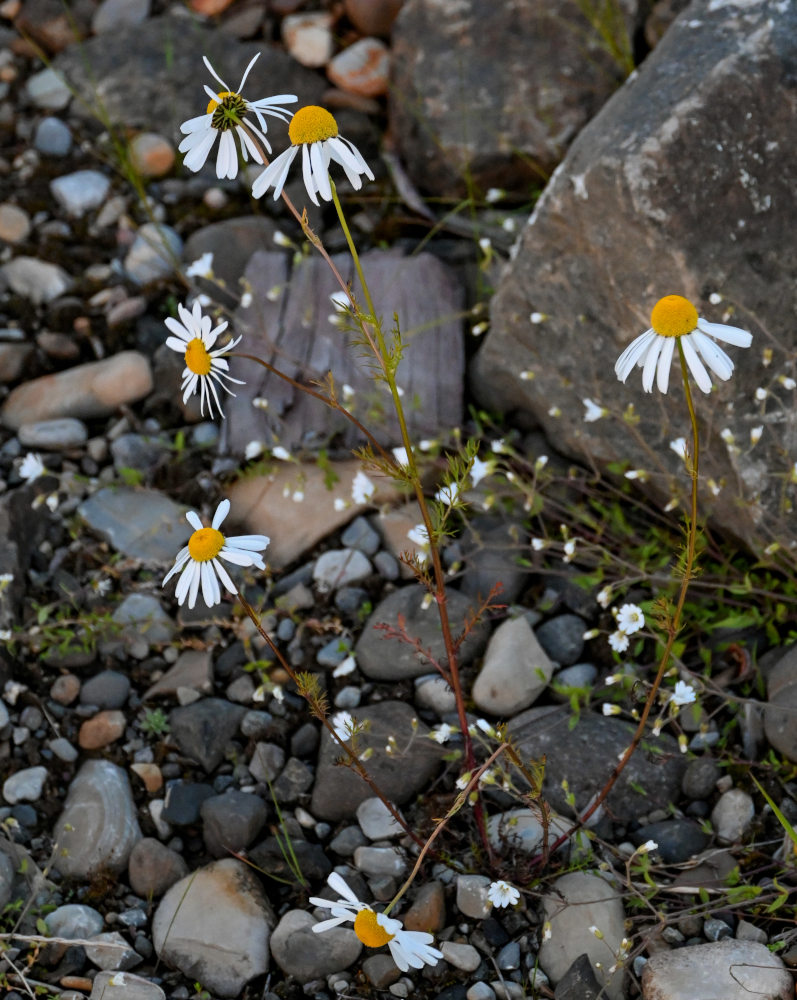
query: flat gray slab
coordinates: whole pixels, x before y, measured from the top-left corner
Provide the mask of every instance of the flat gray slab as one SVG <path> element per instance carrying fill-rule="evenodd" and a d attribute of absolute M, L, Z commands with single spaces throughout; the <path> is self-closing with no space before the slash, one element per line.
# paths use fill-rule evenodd
<path fill-rule="evenodd" d="M 192 531 L 185 519 L 186 509 L 156 491 L 109 487 L 100 490 L 79 506 L 78 512 L 89 528 L 105 539 L 115 549 L 128 557 L 165 564 L 173 561 L 179 550 L 186 542 Z"/>

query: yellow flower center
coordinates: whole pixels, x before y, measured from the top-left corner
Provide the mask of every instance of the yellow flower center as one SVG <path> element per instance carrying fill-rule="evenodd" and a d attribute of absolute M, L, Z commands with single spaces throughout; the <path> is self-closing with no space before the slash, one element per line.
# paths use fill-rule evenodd
<path fill-rule="evenodd" d="M 376 913 L 370 909 L 359 910 L 354 922 L 354 931 L 359 940 L 368 947 L 377 948 L 386 944 L 395 936 L 388 933 L 383 927 L 378 924 Z"/>
<path fill-rule="evenodd" d="M 338 136 L 338 126 L 334 117 L 326 110 L 317 106 L 307 106 L 296 112 L 289 125 L 289 137 L 292 145 L 308 144 Z"/>
<path fill-rule="evenodd" d="M 245 99 L 235 92 L 218 92 L 216 99 L 211 99 L 207 105 L 206 114 L 212 114 L 211 127 L 218 130 L 225 131 L 242 122 L 247 108 Z"/>
<path fill-rule="evenodd" d="M 676 295 L 669 295 L 659 300 L 652 310 L 651 317 L 651 326 L 656 333 L 665 337 L 679 337 L 689 334 L 697 328 L 698 316 L 697 310 L 686 298 Z"/>
<path fill-rule="evenodd" d="M 194 373 L 201 376 L 206 376 L 210 373 L 212 366 L 212 360 L 203 342 L 200 338 L 195 338 L 188 342 L 185 353 L 185 359 L 187 367 Z"/>
<path fill-rule="evenodd" d="M 195 562 L 205 562 L 213 559 L 219 554 L 225 543 L 225 538 L 222 533 L 212 527 L 205 527 L 194 532 L 188 542 L 189 555 Z"/>

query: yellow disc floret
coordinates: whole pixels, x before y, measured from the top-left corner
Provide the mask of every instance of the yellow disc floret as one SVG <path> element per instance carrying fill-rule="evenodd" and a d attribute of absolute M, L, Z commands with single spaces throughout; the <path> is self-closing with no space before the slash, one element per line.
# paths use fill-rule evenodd
<path fill-rule="evenodd" d="M 212 364 L 212 360 L 203 342 L 200 338 L 194 338 L 188 342 L 185 352 L 185 362 L 190 371 L 199 376 L 207 376 L 211 372 Z"/>
<path fill-rule="evenodd" d="M 213 113 L 219 105 L 223 103 L 226 98 L 239 96 L 233 92 L 226 91 L 217 93 L 217 99 L 210 100 L 207 106 L 206 113 L 207 114 Z"/>
<path fill-rule="evenodd" d="M 298 111 L 293 117 L 288 128 L 290 141 L 294 146 L 322 141 L 338 136 L 338 125 L 333 115 L 323 108 L 316 106 L 306 106 Z"/>
<path fill-rule="evenodd" d="M 225 543 L 225 536 L 215 528 L 206 527 L 195 531 L 191 536 L 188 542 L 189 555 L 195 562 L 205 562 L 213 559 L 219 554 Z"/>
<path fill-rule="evenodd" d="M 651 317 L 651 326 L 656 333 L 665 337 L 679 337 L 687 335 L 697 328 L 698 318 L 697 310 L 686 298 L 676 295 L 669 295 L 659 300 L 652 310 Z"/>
<path fill-rule="evenodd" d="M 361 909 L 354 920 L 354 931 L 359 940 L 368 947 L 377 948 L 386 944 L 395 936 L 388 933 L 377 921 L 377 915 L 372 909 Z"/>

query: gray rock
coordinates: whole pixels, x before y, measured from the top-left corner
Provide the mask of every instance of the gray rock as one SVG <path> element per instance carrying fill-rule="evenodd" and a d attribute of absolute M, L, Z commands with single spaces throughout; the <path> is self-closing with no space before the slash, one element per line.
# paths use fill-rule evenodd
<path fill-rule="evenodd" d="M 196 230 L 187 240 L 184 249 L 184 260 L 190 264 L 206 253 L 213 253 L 212 271 L 214 277 L 208 281 L 199 280 L 198 284 L 200 288 L 209 292 L 226 307 L 233 308 L 238 306 L 244 287 L 243 280 L 249 259 L 258 251 L 273 251 L 276 226 L 273 219 L 265 216 L 244 216 L 215 222 Z"/>
<path fill-rule="evenodd" d="M 656 841 L 658 855 L 665 864 L 675 864 L 687 861 L 691 857 L 703 850 L 707 845 L 710 838 L 697 823 L 681 819 L 671 819 L 643 826 L 630 834 L 631 842 L 637 847 L 649 840 Z"/>
<path fill-rule="evenodd" d="M 23 424 L 19 429 L 17 435 L 23 448 L 38 449 L 50 451 L 68 450 L 79 447 L 87 442 L 88 434 L 86 426 L 83 422 L 74 418 L 60 418 L 62 419 L 40 421 L 35 423 Z"/>
<path fill-rule="evenodd" d="M 511 809 L 504 813 L 495 813 L 489 817 L 487 828 L 489 841 L 496 852 L 502 857 L 513 857 L 518 852 L 531 855 L 538 853 L 543 846 L 545 831 L 539 809 L 535 808 L 523 808 Z M 549 848 L 561 836 L 570 830 L 573 823 L 551 811 L 548 818 L 547 839 Z M 568 845 L 567 840 L 560 848 L 560 850 Z M 579 834 L 573 836 L 578 840 Z"/>
<path fill-rule="evenodd" d="M 688 297 L 704 319 L 750 327 L 755 337 L 751 351 L 728 348 L 736 367 L 732 383 L 695 397 L 699 422 L 731 431 L 729 439 L 701 455 L 701 511 L 726 533 L 745 540 L 757 552 L 776 539 L 788 547 L 794 539 L 794 520 L 782 517 L 782 482 L 790 476 L 792 463 L 782 451 L 782 440 L 794 438 L 797 414 L 780 386 L 779 375 L 790 373 L 796 333 L 789 319 L 797 307 L 793 267 L 778 251 L 797 225 L 793 194 L 797 176 L 790 148 L 794 119 L 784 106 L 762 121 L 741 116 L 738 109 L 766 98 L 797 65 L 795 47 L 781 42 L 797 36 L 797 6 L 762 2 L 745 7 L 713 0 L 693 0 L 642 65 L 580 133 L 535 208 L 492 302 L 490 330 L 471 370 L 471 384 L 480 403 L 489 408 L 530 413 L 561 452 L 601 469 L 613 461 L 654 473 L 643 486 L 646 494 L 667 502 L 672 483 L 687 491 L 683 462 L 668 445 L 685 424 L 677 362 L 673 366 L 670 395 L 642 393 L 638 370 L 620 387 L 612 364 L 635 335 L 649 327 L 650 310 L 660 296 L 675 291 Z M 585 422 L 584 397 L 609 410 L 609 418 Z M 705 205 L 721 190 L 729 210 L 706 220 Z M 749 448 L 751 427 L 764 426 L 762 441 Z M 764 367 L 761 350 L 772 338 L 773 353 Z M 634 405 L 634 427 L 621 417 L 628 405 Z M 584 254 L 584 247 L 611 247 L 611 253 Z M 768 395 L 764 411 L 755 395 L 759 387 Z M 733 122 L 733 143 L 727 142 L 728 122 Z M 751 277 L 750 260 L 763 264 Z M 707 483 L 725 483 L 715 495 Z M 531 313 L 544 317 L 541 323 L 529 322 Z M 725 306 L 710 302 L 716 292 Z M 559 362 L 551 364 L 551 344 Z M 706 75 L 704 64 L 718 69 Z"/>
<path fill-rule="evenodd" d="M 106 670 L 95 675 L 82 685 L 79 699 L 81 704 L 93 705 L 101 709 L 120 709 L 126 704 L 131 686 L 129 678 L 118 671 Z"/>
<path fill-rule="evenodd" d="M 310 768 L 296 757 L 290 757 L 285 766 L 273 785 L 274 794 L 280 804 L 288 805 L 296 803 L 300 797 L 309 791 L 313 784 L 314 777 Z"/>
<path fill-rule="evenodd" d="M 766 738 L 771 746 L 792 761 L 797 761 L 797 729 L 794 725 L 794 714 L 797 707 L 797 646 L 793 646 L 785 651 L 771 671 L 767 680 L 768 702 L 765 709 L 764 724 Z"/>
<path fill-rule="evenodd" d="M 465 972 L 474 972 L 479 966 L 481 962 L 481 957 L 478 951 L 471 944 L 448 941 L 443 941 L 440 947 L 445 961 L 455 968 Z"/>
<path fill-rule="evenodd" d="M 573 614 L 560 614 L 535 628 L 535 635 L 540 645 L 551 659 L 564 667 L 576 663 L 583 651 L 584 645 L 583 635 L 586 628 L 584 621 L 578 616 Z"/>
<path fill-rule="evenodd" d="M 116 470 L 125 468 L 148 472 L 155 466 L 165 453 L 166 449 L 166 442 L 154 440 L 139 434 L 131 433 L 121 435 L 111 442 L 110 449 Z"/>
<path fill-rule="evenodd" d="M 145 692 L 143 700 L 166 696 L 175 697 L 180 689 L 187 689 L 203 694 L 211 694 L 213 689 L 213 669 L 212 654 L 210 650 L 186 650 L 179 655 L 174 665 Z M 172 622 L 157 605 L 158 618 L 163 615 L 163 624 L 173 628 Z M 153 638 L 149 632 L 147 636 L 151 642 L 168 641 L 157 637 Z M 244 735 L 251 735 L 245 731 Z"/>
<path fill-rule="evenodd" d="M 486 876 L 476 875 L 458 875 L 456 885 L 456 904 L 459 911 L 464 915 L 473 919 L 483 919 L 490 915 L 492 905 L 487 896 L 491 880 Z"/>
<path fill-rule="evenodd" d="M 83 946 L 87 957 L 92 964 L 103 970 L 117 971 L 130 969 L 141 963 L 143 957 L 135 951 L 118 931 L 96 934 L 93 938 L 93 944 Z"/>
<path fill-rule="evenodd" d="M 102 0 L 93 15 L 91 24 L 93 33 L 97 35 L 117 31 L 124 27 L 139 25 L 146 20 L 150 12 L 151 0 Z"/>
<path fill-rule="evenodd" d="M 158 985 L 144 978 L 127 972 L 115 973 L 108 971 L 100 971 L 93 980 L 92 990 L 89 1000 L 111 1000 L 120 988 L 124 988 L 124 1000 L 165 1000 L 166 995 Z"/>
<path fill-rule="evenodd" d="M 12 899 L 14 893 L 15 867 L 11 857 L 3 851 L 0 851 L 0 910 L 3 910 Z"/>
<path fill-rule="evenodd" d="M 110 178 L 96 170 L 81 170 L 56 178 L 50 182 L 50 189 L 53 196 L 67 214 L 74 217 L 81 217 L 91 210 L 100 206 L 107 196 L 110 186 Z"/>
<path fill-rule="evenodd" d="M 168 786 L 161 815 L 164 821 L 174 826 L 193 826 L 199 821 L 202 804 L 215 793 L 212 786 L 203 782 L 177 780 Z"/>
<path fill-rule="evenodd" d="M 224 794 L 205 799 L 199 811 L 203 822 L 203 838 L 209 853 L 216 858 L 226 857 L 233 853 L 239 853 L 252 844 L 266 823 L 267 809 L 265 802 L 257 796 L 232 789 Z"/>
<path fill-rule="evenodd" d="M 554 993 L 554 1000 L 599 1000 L 601 993 L 601 985 L 597 979 L 588 955 L 583 954 L 576 958 L 567 971 L 557 984 Z"/>
<path fill-rule="evenodd" d="M 83 904 L 66 904 L 58 907 L 44 918 L 50 933 L 53 937 L 69 939 L 87 939 L 102 932 L 104 925 L 104 918 L 98 911 L 91 907 Z"/>
<path fill-rule="evenodd" d="M 245 709 L 219 698 L 207 698 L 189 705 L 174 709 L 170 715 L 170 726 L 171 738 L 183 754 L 196 761 L 210 774 L 223 759 L 228 744 L 237 732 Z"/>
<path fill-rule="evenodd" d="M 12 291 L 38 305 L 45 304 L 62 295 L 73 287 L 74 282 L 70 275 L 60 266 L 33 257 L 19 256 L 2 266 L 2 274 Z"/>
<path fill-rule="evenodd" d="M 382 600 L 371 615 L 354 649 L 358 666 L 367 677 L 377 680 L 398 680 L 430 673 L 430 662 L 409 644 L 396 638 L 385 638 L 384 632 L 377 627 L 384 624 L 397 628 L 399 615 L 403 617 L 407 634 L 412 640 L 418 640 L 422 648 L 428 649 L 436 660 L 445 666 L 445 652 L 437 609 L 434 604 L 423 608 L 424 589 L 416 585 L 409 585 L 395 591 Z M 453 633 L 459 632 L 468 613 L 474 609 L 470 599 L 454 590 L 447 590 L 447 599 L 450 620 Z M 466 666 L 480 653 L 486 639 L 486 629 L 483 622 L 473 630 L 459 649 L 459 666 Z"/>
<path fill-rule="evenodd" d="M 321 934 L 313 933 L 312 928 L 316 921 L 311 914 L 303 910 L 289 910 L 280 920 L 271 937 L 271 952 L 275 962 L 287 975 L 295 977 L 299 983 L 305 983 L 345 969 L 357 961 L 362 951 L 362 945 L 352 929 L 343 926 L 334 928 Z"/>
<path fill-rule="evenodd" d="M 465 572 L 460 586 L 463 593 L 479 599 L 485 599 L 495 587 L 501 586 L 496 599 L 502 603 L 512 603 L 517 599 L 528 580 L 528 570 L 518 565 L 518 543 L 527 534 L 521 525 L 510 521 L 499 520 L 495 516 L 477 515 L 470 522 L 461 540 Z"/>
<path fill-rule="evenodd" d="M 393 878 L 399 878 L 406 874 L 408 867 L 404 853 L 397 848 L 387 847 L 363 846 L 355 849 L 354 856 L 354 862 L 357 868 L 369 877 L 376 877 L 387 876 Z"/>
<path fill-rule="evenodd" d="M 379 797 L 372 797 L 364 800 L 357 808 L 356 814 L 359 825 L 366 837 L 372 841 L 387 839 L 403 835 L 403 829 Z"/>
<path fill-rule="evenodd" d="M 719 844 L 733 844 L 739 842 L 749 828 L 755 814 L 755 810 L 753 800 L 749 794 L 740 789 L 733 788 L 722 794 L 711 814 L 711 819 Z"/>
<path fill-rule="evenodd" d="M 391 103 L 391 125 L 411 177 L 424 190 L 448 196 L 467 190 L 466 179 L 484 189 L 494 185 L 517 186 L 520 191 L 540 182 L 537 171 L 550 172 L 560 160 L 567 145 L 609 97 L 622 78 L 622 69 L 609 55 L 599 35 L 577 8 L 561 2 L 549 3 L 495 4 L 490 0 L 461 0 L 453 11 L 447 0 L 409 0 L 403 7 L 392 29 L 393 91 L 402 98 Z M 633 35 L 636 4 L 623 4 L 613 29 L 627 41 Z"/>
<path fill-rule="evenodd" d="M 181 855 L 154 838 L 145 837 L 134 846 L 129 859 L 128 868 L 128 875 L 131 887 L 136 894 L 145 899 L 160 896 L 179 880 L 188 874 L 188 866 Z"/>
<path fill-rule="evenodd" d="M 619 894 L 607 880 L 584 871 L 577 871 L 558 877 L 543 899 L 544 918 L 550 922 L 550 936 L 542 940 L 539 951 L 540 966 L 555 985 L 564 977 L 574 961 L 582 954 L 588 955 L 598 979 L 611 1000 L 622 1000 L 625 973 L 621 966 L 612 975 L 608 971 L 612 964 L 607 958 L 618 953 L 625 934 L 623 904 Z M 597 927 L 603 936 L 600 940 L 596 937 L 590 927 Z"/>
<path fill-rule="evenodd" d="M 370 984 L 378 990 L 384 990 L 399 979 L 402 974 L 389 954 L 377 953 L 365 958 L 362 963 L 362 971 Z"/>
<path fill-rule="evenodd" d="M 191 530 L 184 518 L 185 509 L 156 491 L 119 488 L 103 488 L 80 505 L 78 512 L 88 527 L 106 540 L 115 549 L 128 557 L 164 564 L 171 563 L 190 535 Z"/>
<path fill-rule="evenodd" d="M 8 777 L 3 784 L 2 793 L 6 802 L 12 805 L 21 802 L 37 802 L 41 796 L 44 784 L 48 776 L 47 768 L 40 766 L 35 766 L 20 770 Z"/>
<path fill-rule="evenodd" d="M 51 111 L 57 111 L 66 108 L 71 99 L 72 95 L 62 76 L 53 69 L 48 67 L 35 73 L 28 77 L 25 86 L 28 98 L 39 109 Z"/>
<path fill-rule="evenodd" d="M 551 688 L 554 689 L 558 686 L 565 689 L 573 688 L 588 689 L 594 685 L 598 672 L 596 666 L 590 663 L 577 663 L 556 672 L 552 679 Z M 553 693 L 556 700 L 567 700 L 569 696 Z"/>
<path fill-rule="evenodd" d="M 330 841 L 329 848 L 341 857 L 351 857 L 357 848 L 366 844 L 367 840 L 359 826 L 346 826 Z"/>
<path fill-rule="evenodd" d="M 49 116 L 42 119 L 37 126 L 34 136 L 34 148 L 43 155 L 61 157 L 66 156 L 72 148 L 72 137 L 69 127 L 58 118 Z"/>
<path fill-rule="evenodd" d="M 153 223 L 145 223 L 139 229 L 131 247 L 124 260 L 124 269 L 130 280 L 140 286 L 169 277 L 174 273 L 182 252 L 182 240 L 178 233 L 169 226 Z"/>
<path fill-rule="evenodd" d="M 274 782 L 285 765 L 285 752 L 279 745 L 263 742 L 257 742 L 251 758 L 248 764 L 249 771 L 257 781 Z"/>
<path fill-rule="evenodd" d="M 415 701 L 418 708 L 434 711 L 440 717 L 456 711 L 456 699 L 453 691 L 446 681 L 438 675 L 416 679 Z"/>
<path fill-rule="evenodd" d="M 583 711 L 571 729 L 571 712 L 563 706 L 551 709 L 547 707 L 532 708 L 511 720 L 507 729 L 519 751 L 525 758 L 538 759 L 547 754 L 543 793 L 554 809 L 566 815 L 571 812 L 561 782 L 567 779 L 578 809 L 583 809 L 608 778 L 618 757 L 628 746 L 635 727 L 616 718 Z M 655 808 L 665 808 L 678 800 L 682 776 L 686 765 L 675 740 L 666 733 L 654 739 L 644 739 L 637 752 L 633 755 L 607 798 L 606 806 L 618 821 L 626 822 Z"/>
<path fill-rule="evenodd" d="M 716 998 L 723 1000 L 750 1000 L 751 993 L 761 1000 L 787 1000 L 793 993 L 792 977 L 780 957 L 772 953 L 763 944 L 743 941 L 724 940 L 716 942 L 659 952 L 650 956 L 642 971 L 642 990 L 645 1000 L 693 1000 L 697 997 Z"/>
<path fill-rule="evenodd" d="M 159 905 L 152 922 L 153 943 L 159 958 L 222 997 L 238 996 L 249 980 L 266 972 L 269 964 L 269 936 L 276 919 L 258 879 L 246 865 L 234 859 L 223 859 L 197 870 L 170 888 Z"/>
<path fill-rule="evenodd" d="M 542 694 L 553 674 L 554 666 L 535 636 L 525 617 L 521 616 L 501 623 L 490 638 L 481 669 L 473 685 L 472 696 L 476 705 L 481 711 L 504 718 L 510 717 L 527 708 Z"/>
<path fill-rule="evenodd" d="M 373 752 L 365 764 L 368 772 L 386 797 L 398 806 L 404 804 L 427 785 L 438 767 L 443 748 L 428 738 L 429 728 L 415 718 L 411 707 L 402 702 L 389 701 L 364 707 L 357 720 L 367 726 L 367 731 L 358 737 L 358 751 L 361 755 L 369 749 Z M 342 755 L 339 748 L 325 730 L 320 743 L 318 761 L 310 808 L 313 815 L 326 821 L 351 820 L 361 802 L 373 794 L 353 769 L 337 767 L 335 761 Z M 400 766 L 384 749 L 392 736 L 400 748 L 407 747 L 402 753 Z"/>
<path fill-rule="evenodd" d="M 481 982 L 477 982 L 468 988 L 466 995 L 466 1000 L 495 1000 L 496 996 L 495 992 L 487 983 Z"/>
<path fill-rule="evenodd" d="M 70 784 L 62 814 L 55 826 L 53 835 L 58 847 L 53 864 L 66 877 L 86 878 L 103 867 L 118 873 L 125 868 L 134 845 L 142 838 L 128 777 L 122 769 L 106 760 L 94 759 L 86 762 Z"/>
<path fill-rule="evenodd" d="M 381 542 L 379 535 L 365 517 L 358 516 L 346 528 L 341 535 L 341 543 L 347 548 L 357 549 L 367 556 L 373 556 L 379 549 Z"/>
<path fill-rule="evenodd" d="M 715 791 L 716 783 L 722 775 L 722 771 L 714 760 L 709 756 L 695 758 L 688 763 L 682 782 L 682 788 L 684 795 L 693 800 L 706 799 Z"/>

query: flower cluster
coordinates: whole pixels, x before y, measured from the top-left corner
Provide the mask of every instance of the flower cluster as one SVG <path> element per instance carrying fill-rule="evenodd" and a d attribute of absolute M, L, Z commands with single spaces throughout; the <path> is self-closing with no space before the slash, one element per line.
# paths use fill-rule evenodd
<path fill-rule="evenodd" d="M 638 605 L 628 603 L 623 605 L 616 613 L 616 619 L 617 629 L 609 637 L 609 643 L 612 649 L 619 653 L 625 652 L 629 645 L 629 637 L 644 627 L 645 622 L 644 613 Z"/>

